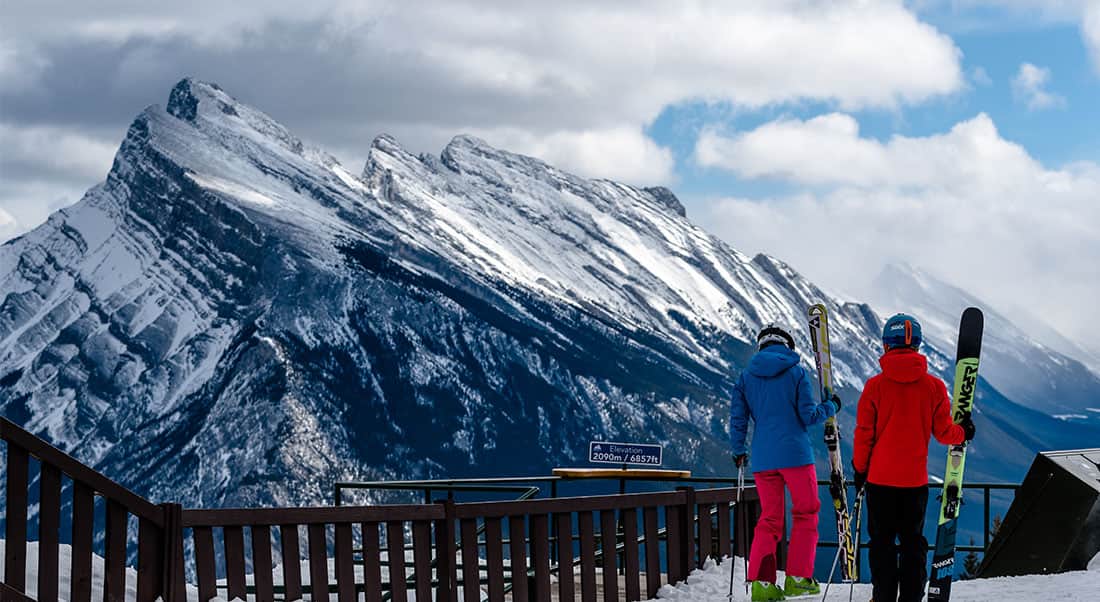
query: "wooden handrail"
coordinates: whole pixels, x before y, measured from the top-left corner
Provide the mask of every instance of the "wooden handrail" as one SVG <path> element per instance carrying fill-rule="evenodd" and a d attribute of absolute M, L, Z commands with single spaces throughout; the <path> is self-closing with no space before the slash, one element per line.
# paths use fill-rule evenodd
<path fill-rule="evenodd" d="M 103 497 L 113 500 L 123 506 L 131 513 L 160 527 L 164 525 L 163 513 L 160 508 L 149 501 L 80 462 L 68 454 L 53 446 L 5 418 L 0 418 L 0 438 L 23 449 L 44 463 L 54 466 L 73 480 L 84 484 Z"/>
<path fill-rule="evenodd" d="M 183 528 L 196 527 L 220 527 L 273 526 L 285 524 L 305 525 L 371 522 L 436 520 L 445 518 L 443 507 L 437 504 L 424 505 L 397 505 L 273 508 L 240 508 L 197 510 L 182 510 L 182 524 Z"/>
<path fill-rule="evenodd" d="M 726 502 L 731 502 L 736 501 L 736 488 L 699 489 L 696 490 L 696 502 L 702 504 Z M 759 496 L 755 486 L 746 486 L 743 491 L 742 497 L 742 501 L 757 501 Z"/>
<path fill-rule="evenodd" d="M 27 596 L 18 590 L 4 583 L 0 582 L 0 600 L 7 602 L 35 602 L 35 600 Z"/>
<path fill-rule="evenodd" d="M 518 514 L 545 514 L 565 512 L 612 510 L 650 506 L 662 506 L 684 504 L 687 498 L 683 491 L 669 492 L 618 494 L 595 496 L 567 497 L 513 501 L 478 502 L 456 504 L 457 518 L 494 518 Z"/>

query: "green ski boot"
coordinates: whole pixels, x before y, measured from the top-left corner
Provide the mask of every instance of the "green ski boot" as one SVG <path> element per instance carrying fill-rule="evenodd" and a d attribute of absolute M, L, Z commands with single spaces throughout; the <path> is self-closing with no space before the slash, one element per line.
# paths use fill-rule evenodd
<path fill-rule="evenodd" d="M 751 598 L 753 602 L 764 601 L 780 601 L 786 599 L 783 590 L 773 583 L 762 581 L 752 581 L 752 596 Z"/>
<path fill-rule="evenodd" d="M 788 575 L 785 580 L 784 589 L 786 596 L 793 597 L 799 596 L 816 595 L 821 593 L 820 586 L 818 582 L 813 578 L 795 577 Z"/>

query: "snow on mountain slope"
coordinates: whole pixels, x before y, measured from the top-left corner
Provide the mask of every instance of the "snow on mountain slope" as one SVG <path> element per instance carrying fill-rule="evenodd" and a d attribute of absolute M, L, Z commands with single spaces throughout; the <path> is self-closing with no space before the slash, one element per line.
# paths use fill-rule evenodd
<path fill-rule="evenodd" d="M 911 266 L 886 266 L 875 281 L 876 307 L 887 315 L 904 310 L 918 317 L 928 338 L 939 348 L 950 349 L 956 336 L 958 317 L 966 306 L 982 307 L 986 316 L 981 373 L 1009 398 L 1035 409 L 1071 420 L 1090 422 L 1100 428 L 1100 415 L 1089 416 L 1086 407 L 1095 406 L 1100 386 L 1100 377 L 1079 362 L 1034 340 L 1015 322 L 969 294 Z"/>
<path fill-rule="evenodd" d="M 811 358 L 802 318 L 807 305 L 823 300 L 831 309 L 834 371 L 847 399 L 843 424 L 853 421 L 854 393 L 877 367 L 879 319 L 868 306 L 833 299 L 782 262 L 764 255 L 748 258 L 691 224 L 672 192 L 578 178 L 535 159 L 500 151 L 474 138 L 457 136 L 438 157 L 412 155 L 386 135 L 375 140 L 359 176 L 213 85 L 184 79 L 172 90 L 166 108 L 150 107 L 134 119 L 106 181 L 35 230 L 0 247 L 0 412 L 147 496 L 206 506 L 323 502 L 334 479 L 536 473 L 581 459 L 588 440 L 606 437 L 665 443 L 667 463 L 713 474 L 727 472 L 728 389 L 750 355 L 755 331 L 771 321 L 790 327 L 808 364 Z M 1031 434 L 1071 426 L 1013 404 L 983 382 L 979 397 L 999 422 L 980 417 L 979 428 L 1004 444 L 972 450 L 995 474 L 1020 476 L 1042 440 Z M 930 347 L 930 361 L 944 375 L 952 355 Z M 1072 427 L 1064 442 L 1081 438 Z"/>
<path fill-rule="evenodd" d="M 1014 305 L 999 308 L 1004 315 L 1011 316 L 1014 324 L 1026 333 L 1031 338 L 1050 349 L 1056 350 L 1061 353 L 1080 362 L 1090 369 L 1095 374 L 1100 374 L 1100 353 L 1094 345 L 1090 347 L 1087 341 L 1073 341 L 1049 325 L 1043 320 L 1024 307 Z"/>
<path fill-rule="evenodd" d="M 672 452 L 676 462 L 692 465 L 722 456 L 724 395 L 755 329 L 773 319 L 797 328 L 802 307 L 820 293 L 777 260 L 743 257 L 691 225 L 672 193 L 580 179 L 528 158 L 497 151 L 472 138 L 457 137 L 440 158 L 412 156 L 386 136 L 375 141 L 362 177 L 352 175 L 329 156 L 300 142 L 265 115 L 238 103 L 215 86 L 184 79 L 173 89 L 166 108 L 149 107 L 133 122 L 106 181 L 38 229 L 0 248 L 0 409 L 8 416 L 143 492 L 207 504 L 317 502 L 334 478 L 455 474 L 500 470 L 524 472 L 577 458 L 590 437 L 615 436 L 686 442 Z M 854 344 L 870 314 L 859 306 L 836 307 L 837 322 L 853 340 L 845 374 L 860 374 L 873 362 L 873 352 Z"/>
<path fill-rule="evenodd" d="M 764 256 L 749 259 L 688 222 L 674 196 L 664 189 L 639 189 L 608 181 L 589 181 L 567 174 L 537 160 L 494 149 L 473 137 L 459 136 L 443 152 L 441 159 L 411 156 L 386 136 L 375 141 L 362 178 L 370 189 L 382 189 L 390 220 L 416 243 L 466 269 L 471 268 L 489 278 L 675 341 L 685 352 L 715 369 L 726 370 L 730 367 L 707 340 L 707 333 L 722 333 L 750 341 L 761 326 L 775 321 L 801 331 L 803 302 L 825 296 L 782 263 Z M 858 330 L 864 318 L 857 307 L 838 312 L 837 321 L 846 334 Z M 851 359 L 854 373 L 870 364 L 873 358 L 865 353 Z"/>

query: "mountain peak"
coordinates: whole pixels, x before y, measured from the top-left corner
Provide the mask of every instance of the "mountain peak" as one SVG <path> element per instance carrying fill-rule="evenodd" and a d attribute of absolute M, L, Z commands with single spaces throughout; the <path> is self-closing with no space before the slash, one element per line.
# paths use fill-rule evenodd
<path fill-rule="evenodd" d="M 495 152 L 498 150 L 483 139 L 469 134 L 460 134 L 453 137 L 448 146 L 483 149 Z"/>
<path fill-rule="evenodd" d="M 198 98 L 192 93 L 192 79 L 186 78 L 176 84 L 173 88 L 170 94 L 167 109 L 168 113 L 178 118 L 188 121 L 193 121 L 197 115 Z"/>
<path fill-rule="evenodd" d="M 454 137 L 441 153 L 441 161 L 450 169 L 458 173 L 476 172 L 495 180 L 491 173 L 496 172 L 497 176 L 501 175 L 506 171 L 513 170 L 544 179 L 551 174 L 553 178 L 566 177 L 563 173 L 541 160 L 530 156 L 514 153 L 496 148 L 484 140 L 471 135 L 461 134 Z"/>
<path fill-rule="evenodd" d="M 198 115 L 200 102 L 205 101 L 214 105 L 223 113 L 230 115 L 238 115 L 236 108 L 238 102 L 227 94 L 217 84 L 204 82 L 188 77 L 181 80 L 175 85 L 170 93 L 166 111 L 177 118 L 187 121 L 194 122 Z"/>
<path fill-rule="evenodd" d="M 682 217 L 686 217 L 686 209 L 676 195 L 668 188 L 662 186 L 646 187 L 642 189 L 651 195 L 659 203 L 672 210 L 678 215 Z"/>
<path fill-rule="evenodd" d="M 376 149 L 385 152 L 390 152 L 396 150 L 404 152 L 405 150 L 395 137 L 386 133 L 382 133 L 375 137 L 371 144 L 371 149 Z"/>
<path fill-rule="evenodd" d="M 293 135 L 281 124 L 263 112 L 237 100 L 215 83 L 202 81 L 189 77 L 179 81 L 172 89 L 164 113 L 197 128 L 206 134 L 224 140 L 239 138 L 252 139 L 247 144 L 254 144 L 256 134 L 285 148 L 295 155 L 311 154 L 322 155 L 317 149 L 308 149 L 302 141 Z M 322 162 L 335 162 L 326 156 Z M 173 129 L 167 123 L 164 129 Z M 159 113 L 159 109 L 154 109 L 153 114 Z M 229 146 L 238 146 L 235 142 Z"/>

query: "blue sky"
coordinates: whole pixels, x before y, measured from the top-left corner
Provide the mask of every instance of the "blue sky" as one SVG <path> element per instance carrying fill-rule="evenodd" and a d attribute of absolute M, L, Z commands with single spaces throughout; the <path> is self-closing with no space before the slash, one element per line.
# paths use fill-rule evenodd
<path fill-rule="evenodd" d="M 1052 167 L 1075 161 L 1100 162 L 1100 75 L 1091 61 L 1079 28 L 1069 23 L 1027 23 L 1001 14 L 1001 21 L 980 28 L 966 27 L 951 36 L 962 53 L 962 64 L 968 79 L 967 86 L 956 93 L 921 104 L 897 108 L 870 108 L 850 112 L 859 122 L 861 135 L 884 141 L 895 135 L 919 137 L 945 132 L 955 124 L 983 112 L 991 116 L 1003 137 L 1024 146 L 1035 158 Z M 689 207 L 703 208 L 710 198 L 734 193 L 750 196 L 767 196 L 791 192 L 800 186 L 774 180 L 741 179 L 725 170 L 702 167 L 694 160 L 695 142 L 701 128 L 718 124 L 733 131 L 747 130 L 782 117 L 806 119 L 835 110 L 828 102 L 802 102 L 749 110 L 700 102 L 691 102 L 665 108 L 646 131 L 653 139 L 674 152 L 677 178 L 674 187 Z M 1065 100 L 1064 105 L 1035 111 L 1013 94 L 1012 82 L 1024 62 L 1046 67 L 1053 73 L 1047 89 Z M 952 19 L 942 15 L 928 20 L 951 32 Z M 990 79 L 975 81 L 977 68 Z"/>
<path fill-rule="evenodd" d="M 765 252 L 783 259 L 823 286 L 857 300 L 876 300 L 873 278 L 888 263 L 907 262 L 966 289 L 1006 312 L 1021 306 L 1084 345 L 1100 349 L 1100 324 L 1088 319 L 1100 288 L 1100 0 L 725 0 L 516 3 L 506 0 L 320 0 L 306 4 L 290 0 L 71 3 L 63 0 L 9 0 L 0 8 L 0 241 L 30 230 L 104 178 L 127 125 L 145 106 L 164 102 L 172 85 L 185 75 L 217 83 L 239 99 L 264 111 L 358 172 L 374 137 L 388 132 L 412 151 L 436 153 L 457 133 L 478 135 L 493 145 L 540 158 L 579 175 L 669 187 L 681 197 L 695 223 L 746 253 Z"/>

